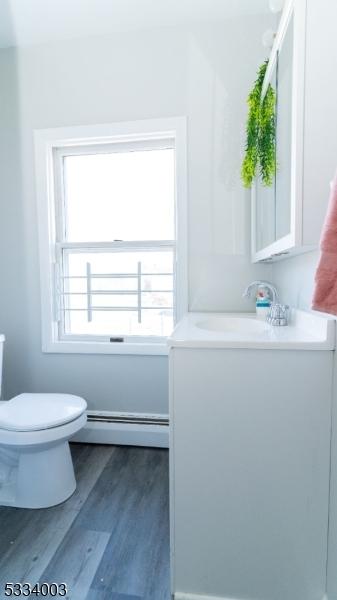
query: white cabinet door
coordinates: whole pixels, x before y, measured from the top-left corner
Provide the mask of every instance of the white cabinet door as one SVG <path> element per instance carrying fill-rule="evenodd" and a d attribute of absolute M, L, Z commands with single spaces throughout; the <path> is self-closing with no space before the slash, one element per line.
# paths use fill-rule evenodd
<path fill-rule="evenodd" d="M 170 420 L 172 428 L 171 451 L 171 501 L 173 592 L 201 595 L 207 597 L 265 600 L 317 600 L 323 598 L 325 591 L 328 513 L 330 423 L 332 367 L 332 351 L 272 351 L 179 349 L 175 347 L 170 353 Z"/>

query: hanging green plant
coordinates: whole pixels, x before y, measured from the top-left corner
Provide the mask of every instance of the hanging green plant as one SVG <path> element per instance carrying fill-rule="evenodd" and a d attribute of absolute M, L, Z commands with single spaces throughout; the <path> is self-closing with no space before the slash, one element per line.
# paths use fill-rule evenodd
<path fill-rule="evenodd" d="M 259 69 L 257 78 L 253 88 L 248 97 L 248 106 L 249 108 L 246 131 L 247 137 L 245 155 L 242 165 L 241 175 L 244 186 L 250 188 L 258 170 L 262 179 L 262 183 L 266 186 L 272 185 L 275 176 L 276 168 L 276 117 L 275 113 L 276 101 L 276 92 L 269 83 L 265 96 L 261 102 L 262 87 L 266 71 L 268 64 L 267 60 Z"/>

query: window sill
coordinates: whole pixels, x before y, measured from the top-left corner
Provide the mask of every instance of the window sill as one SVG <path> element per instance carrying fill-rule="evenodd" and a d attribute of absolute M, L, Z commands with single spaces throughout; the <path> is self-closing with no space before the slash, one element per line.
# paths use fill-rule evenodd
<path fill-rule="evenodd" d="M 168 355 L 168 347 L 166 343 L 116 343 L 96 342 L 90 341 L 86 342 L 82 341 L 57 341 L 43 344 L 42 351 L 46 353 L 83 354 L 104 354 L 127 355 Z"/>

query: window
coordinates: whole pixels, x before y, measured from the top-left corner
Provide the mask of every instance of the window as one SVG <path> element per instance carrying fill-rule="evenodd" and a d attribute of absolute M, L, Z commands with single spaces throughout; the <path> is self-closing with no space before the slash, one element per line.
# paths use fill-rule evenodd
<path fill-rule="evenodd" d="M 137 122 L 103 126 L 36 131 L 37 186 L 40 233 L 43 345 L 44 351 L 77 352 L 166 353 L 166 338 L 172 331 L 175 321 L 186 309 L 186 213 L 185 132 L 184 119 L 171 119 L 163 121 Z"/>

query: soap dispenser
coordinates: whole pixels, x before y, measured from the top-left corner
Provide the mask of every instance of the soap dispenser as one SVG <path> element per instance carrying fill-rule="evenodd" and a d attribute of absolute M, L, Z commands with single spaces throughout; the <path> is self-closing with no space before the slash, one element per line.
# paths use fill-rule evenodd
<path fill-rule="evenodd" d="M 268 315 L 270 311 L 271 301 L 268 289 L 262 285 L 257 286 L 256 301 L 256 313 L 257 319 L 262 320 L 266 320 Z"/>

